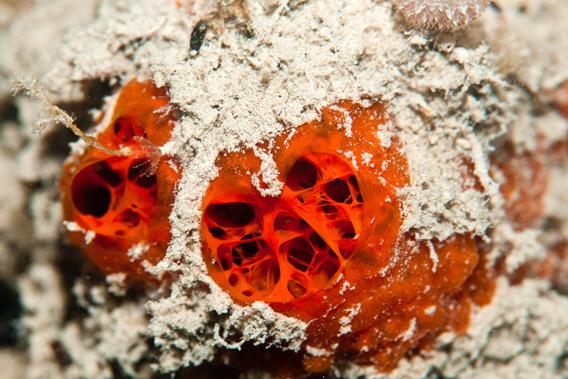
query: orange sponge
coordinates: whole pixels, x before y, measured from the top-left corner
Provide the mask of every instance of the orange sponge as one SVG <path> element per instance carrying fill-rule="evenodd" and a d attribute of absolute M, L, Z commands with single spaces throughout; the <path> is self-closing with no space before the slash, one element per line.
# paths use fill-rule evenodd
<path fill-rule="evenodd" d="M 338 282 L 346 263 L 350 259 L 361 239 L 366 240 L 359 245 L 376 244 L 373 260 L 377 258 L 376 252 L 383 250 L 386 259 L 388 249 L 394 244 L 401 222 L 394 188 L 406 182 L 405 162 L 399 154 L 393 154 L 394 159 L 388 166 L 382 166 L 383 156 L 388 151 L 394 153 L 394 149 L 383 149 L 372 133 L 382 121 L 382 109 L 379 104 L 367 109 L 346 101 L 335 108 L 326 108 L 322 122 L 314 122 L 299 128 L 293 136 L 283 136 L 276 141 L 274 157 L 284 183 L 280 198 L 263 197 L 251 183 L 249 173 L 258 171 L 260 163 L 251 151 L 230 154 L 220 159 L 221 174 L 211 185 L 204 199 L 203 233 L 205 260 L 212 276 L 240 302 L 245 303 L 261 300 L 270 303 L 288 303 L 311 297 Z M 356 169 L 353 162 L 347 159 L 345 154 L 359 154 L 370 150 L 369 163 Z M 335 126 L 339 123 L 349 123 L 357 138 L 349 138 Z M 375 241 L 375 231 L 381 231 L 381 241 Z M 364 209 L 375 210 L 365 214 Z"/>
<path fill-rule="evenodd" d="M 402 220 L 398 190 L 410 182 L 406 158 L 400 153 L 398 140 L 382 141 L 379 136 L 386 119 L 383 107 L 376 103 L 366 107 L 348 100 L 323 109 L 321 118 L 299 127 L 292 133 L 287 133 L 268 144 L 284 185 L 279 198 L 263 197 L 259 191 L 267 184 L 259 180 L 255 188 L 250 176 L 260 170 L 260 161 L 250 149 L 221 156 L 218 161 L 219 175 L 210 185 L 203 201 L 202 235 L 204 259 L 211 277 L 238 302 L 245 304 L 260 300 L 269 304 L 277 311 L 309 322 L 303 367 L 309 372 L 325 372 L 337 357 L 348 357 L 353 361 L 375 365 L 382 370 L 391 370 L 405 354 L 429 346 L 436 336 L 446 330 L 463 331 L 468 324 L 470 303 L 488 303 L 493 290 L 493 271 L 486 266 L 485 251 L 471 236 L 457 235 L 445 241 L 415 241 L 410 233 L 401 233 Z"/>
<path fill-rule="evenodd" d="M 141 262 L 156 263 L 163 257 L 170 237 L 169 215 L 173 201 L 174 189 L 180 175 L 176 166 L 171 161 L 155 156 L 155 152 L 149 151 L 149 145 L 158 147 L 168 141 L 175 121 L 170 106 L 166 90 L 158 88 L 151 82 L 138 82 L 133 80 L 123 87 L 119 95 L 110 124 L 96 137 L 99 143 L 111 149 L 129 148 L 130 156 L 113 156 L 93 147 L 87 148 L 80 157 L 73 157 L 65 166 L 61 182 L 63 210 L 66 221 L 75 222 L 86 234 L 73 230 L 68 233 L 69 240 L 81 248 L 93 263 L 105 273 L 124 272 L 132 278 L 149 278 Z"/>

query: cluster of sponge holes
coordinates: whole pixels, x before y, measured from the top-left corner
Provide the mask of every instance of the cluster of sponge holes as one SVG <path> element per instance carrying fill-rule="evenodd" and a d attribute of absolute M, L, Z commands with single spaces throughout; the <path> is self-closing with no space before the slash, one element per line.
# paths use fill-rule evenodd
<path fill-rule="evenodd" d="M 124 273 L 128 283 L 141 281 L 146 284 L 155 283 L 160 279 L 147 270 L 148 265 L 157 264 L 164 256 L 171 237 L 169 216 L 175 195 L 175 187 L 181 175 L 181 171 L 173 158 L 164 156 L 158 148 L 169 141 L 176 119 L 169 101 L 166 88 L 158 88 L 152 81 L 140 82 L 134 79 L 122 86 L 113 108 L 108 110 L 111 121 L 100 128 L 95 138 L 98 145 L 87 146 L 81 154 L 72 155 L 64 166 L 61 181 L 61 196 L 64 219 L 75 224 L 79 228 L 69 228 L 66 234 L 69 242 L 80 249 L 96 268 L 105 274 Z M 132 250 L 136 246 L 140 248 Z"/>
<path fill-rule="evenodd" d="M 83 227 L 96 233 L 100 236 L 125 238 L 134 241 L 140 240 L 144 233 L 139 226 L 150 218 L 150 214 L 157 204 L 157 178 L 155 174 L 148 174 L 151 164 L 148 159 L 137 157 L 109 157 L 90 164 L 80 169 L 73 179 L 71 185 L 71 199 L 76 210 L 83 216 L 80 220 Z M 120 144 L 130 142 L 135 135 L 145 135 L 141 128 L 136 126 L 126 118 L 118 118 L 113 125 L 114 133 L 113 139 Z"/>
<path fill-rule="evenodd" d="M 98 161 L 83 168 L 74 178 L 72 182 L 71 193 L 73 204 L 82 217 L 82 226 L 101 235 L 122 237 L 127 238 L 129 234 L 134 234 L 134 228 L 138 227 L 141 221 L 149 218 L 148 212 L 157 204 L 157 181 L 155 175 L 147 176 L 142 174 L 149 164 L 148 160 L 121 157 Z M 137 196 L 130 196 L 135 192 Z"/>
<path fill-rule="evenodd" d="M 209 236 L 214 241 L 206 241 L 212 252 L 216 267 L 222 272 L 229 291 L 238 298 L 243 298 L 250 301 L 261 300 L 268 302 L 284 302 L 293 300 L 329 287 L 353 252 L 358 238 L 363 201 L 357 180 L 350 166 L 340 158 L 332 154 L 315 153 L 304 156 L 296 161 L 287 175 L 282 196 L 278 199 L 249 196 L 244 197 L 232 196 L 228 202 L 217 198 L 205 208 L 204 220 Z"/>
<path fill-rule="evenodd" d="M 263 238 L 263 221 L 259 216 L 259 212 L 252 203 L 243 201 L 217 204 L 211 204 L 206 210 L 204 215 L 210 235 L 219 241 L 217 249 L 217 261 L 222 270 L 228 273 L 228 283 L 234 288 L 238 288 L 242 296 L 251 297 L 256 292 L 265 292 L 272 288 L 280 279 L 280 273 L 277 261 L 270 252 L 267 244 Z"/>
<path fill-rule="evenodd" d="M 293 166 L 287 178 L 286 187 L 292 191 L 291 196 L 296 204 L 295 209 L 314 225 L 324 225 L 326 230 L 321 233 L 330 236 L 326 240 L 336 241 L 338 251 L 343 259 L 348 259 L 354 251 L 357 233 L 354 223 L 361 218 L 363 200 L 358 181 L 350 166 L 335 154 L 311 154 L 310 160 L 302 158 Z"/>

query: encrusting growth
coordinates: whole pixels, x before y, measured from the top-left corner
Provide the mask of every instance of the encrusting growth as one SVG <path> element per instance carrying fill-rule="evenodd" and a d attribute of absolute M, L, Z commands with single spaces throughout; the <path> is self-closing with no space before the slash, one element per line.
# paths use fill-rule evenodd
<path fill-rule="evenodd" d="M 217 161 L 219 176 L 210 183 L 202 202 L 202 253 L 209 275 L 237 302 L 245 306 L 261 300 L 278 312 L 310 323 L 302 352 L 295 357 L 303 363 L 303 372 L 326 373 L 336 361 L 346 359 L 385 371 L 393 370 L 402 358 L 429 348 L 444 331 L 464 332 L 468 326 L 471 306 L 488 304 L 492 297 L 497 273 L 487 256 L 491 248 L 470 234 L 456 234 L 445 240 L 416 240 L 411 232 L 402 232 L 400 189 L 411 183 L 408 164 L 396 137 L 383 142 L 379 137 L 387 118 L 381 103 L 362 105 L 346 100 L 324 108 L 320 117 L 255 148 L 222 154 Z M 132 280 L 153 281 L 146 268 L 162 259 L 170 239 L 169 215 L 180 173 L 174 162 L 161 156 L 160 147 L 168 141 L 175 121 L 166 91 L 146 82 L 131 81 L 121 89 L 110 122 L 80 156 L 72 156 L 66 165 L 61 183 L 64 212 L 70 238 L 103 273 L 125 273 Z M 492 172 L 501 184 L 505 214 L 516 230 L 537 226 L 542 216 L 542 198 L 546 188 L 546 173 L 540 153 L 516 153 L 512 147 L 504 146 L 504 153 L 492 159 Z M 262 180 L 258 149 L 272 154 L 283 187 L 279 197 L 264 196 L 261 190 L 269 185 Z M 468 161 L 464 158 L 464 185 L 482 191 Z M 539 266 L 539 275 L 555 276 L 548 260 Z M 301 374 L 297 365 L 279 369 L 292 375 Z M 564 257 L 565 245 L 558 244 L 556 257 Z M 108 151 L 128 151 L 129 155 L 114 155 Z"/>
<path fill-rule="evenodd" d="M 491 248 L 469 234 L 456 234 L 445 240 L 416 240 L 411 232 L 402 232 L 401 201 L 398 190 L 411 183 L 408 164 L 396 137 L 383 142 L 379 136 L 387 119 L 382 104 L 361 105 L 348 100 L 323 108 L 321 117 L 256 148 L 222 154 L 217 161 L 219 176 L 210 183 L 202 202 L 202 252 L 209 275 L 237 302 L 245 306 L 261 300 L 278 312 L 310 323 L 302 352 L 295 358 L 303 362 L 303 372 L 326 373 L 336 361 L 346 359 L 385 371 L 393 370 L 402 358 L 429 348 L 444 331 L 464 332 L 468 326 L 471 306 L 488 304 L 492 297 L 497 273 L 487 256 Z M 95 137 L 97 141 L 78 156 L 72 156 L 65 166 L 61 183 L 64 214 L 69 229 L 68 236 L 104 274 L 125 273 L 130 280 L 153 281 L 146 269 L 163 258 L 170 239 L 169 216 L 180 174 L 175 163 L 161 155 L 159 147 L 168 141 L 175 121 L 166 91 L 146 82 L 131 81 L 121 89 L 109 124 Z M 542 215 L 542 198 L 547 185 L 544 164 L 538 153 L 517 153 L 505 146 L 506 153 L 492 159 L 492 172 L 500 180 L 506 216 L 518 231 L 537 225 Z M 264 196 L 261 192 L 267 185 L 262 179 L 258 148 L 272 154 L 283 187 L 279 197 Z M 468 161 L 464 160 L 464 185 L 482 191 Z M 555 276 L 548 260 L 538 267 L 539 275 Z M 295 364 L 278 370 L 295 375 L 301 373 Z M 556 257 L 564 257 L 565 245 L 558 245 Z M 128 155 L 114 155 L 108 151 L 129 151 Z"/>
<path fill-rule="evenodd" d="M 109 149 L 116 150 L 127 148 L 129 155 L 115 156 L 94 146 L 88 147 L 82 155 L 71 157 L 65 166 L 61 183 L 64 217 L 68 224 L 68 240 L 79 247 L 103 273 L 125 273 L 132 279 L 150 279 L 143 262 L 153 265 L 163 257 L 170 239 L 170 227 L 168 218 L 173 204 L 175 186 L 180 176 L 177 166 L 172 161 L 159 156 L 159 147 L 168 141 L 174 125 L 174 119 L 166 90 L 155 86 L 152 82 L 139 82 L 132 80 L 121 89 L 109 124 L 96 138 L 97 143 Z"/>
<path fill-rule="evenodd" d="M 467 27 L 484 12 L 489 3 L 489 0 L 393 0 L 393 2 L 408 24 L 415 29 L 442 32 L 449 32 L 459 30 Z"/>
<path fill-rule="evenodd" d="M 471 303 L 484 304 L 490 300 L 493 289 L 493 272 L 486 266 L 484 249 L 478 241 L 468 235 L 456 235 L 445 241 L 416 241 L 411 235 L 400 232 L 402 221 L 397 190 L 409 183 L 408 166 L 395 138 L 387 147 L 377 136 L 386 119 L 383 107 L 377 103 L 366 107 L 347 100 L 323 109 L 321 118 L 299 127 L 293 133 L 280 136 L 273 144 L 272 153 L 284 187 L 279 198 L 264 198 L 251 183 L 250 174 L 259 171 L 260 161 L 251 150 L 223 155 L 219 158 L 220 176 L 211 183 L 203 201 L 202 237 L 204 259 L 210 274 L 238 303 L 249 304 L 258 300 L 266 302 L 279 312 L 310 322 L 303 360 L 305 369 L 310 372 L 326 372 L 337 358 L 348 356 L 354 361 L 371 364 L 384 371 L 391 370 L 404 355 L 428 346 L 438 334 L 448 330 L 463 331 L 468 323 Z"/>

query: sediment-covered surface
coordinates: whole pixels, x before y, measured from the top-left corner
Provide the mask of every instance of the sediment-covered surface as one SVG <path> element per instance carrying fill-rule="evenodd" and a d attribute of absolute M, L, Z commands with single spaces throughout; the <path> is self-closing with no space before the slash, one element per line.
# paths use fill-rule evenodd
<path fill-rule="evenodd" d="M 346 99 L 362 103 L 381 102 L 389 118 L 379 137 L 386 147 L 395 139 L 408 162 L 410 183 L 399 191 L 402 220 L 401 233 L 411 233 L 417 241 L 445 240 L 455 234 L 467 234 L 486 244 L 490 262 L 499 267 L 494 298 L 485 307 L 473 307 L 469 326 L 463 334 L 443 333 L 430 348 L 401 361 L 393 372 L 382 374 L 373 366 L 338 359 L 330 374 L 340 377 L 439 377 L 560 378 L 568 376 L 568 288 L 561 272 L 551 276 L 550 269 L 528 270 L 553 252 L 564 263 L 567 253 L 556 253 L 568 237 L 568 209 L 565 190 L 568 184 L 567 121 L 555 108 L 556 91 L 568 77 L 568 3 L 562 0 L 500 0 L 467 30 L 453 34 L 425 34 L 408 29 L 389 1 L 232 1 L 191 2 L 177 8 L 175 1 L 94 1 L 48 0 L 0 3 L 12 17 L 0 17 L 0 172 L 3 180 L 0 195 L 0 294 L 9 311 L 0 311 L 0 328 L 0 361 L 8 377 L 149 377 L 190 367 L 205 367 L 185 374 L 212 376 L 224 359 L 236 367 L 232 352 L 253 346 L 294 352 L 303 350 L 309 323 L 279 313 L 265 303 L 238 304 L 210 277 L 201 252 L 201 204 L 210 182 L 218 176 L 217 158 L 221 152 L 252 148 L 261 163 L 259 171 L 251 174 L 266 185 L 259 188 L 266 196 L 278 196 L 283 187 L 274 158 L 264 143 L 320 117 L 322 108 Z M 146 270 L 162 284 L 130 288 L 119 274 L 103 276 L 80 252 L 66 243 L 59 194 L 59 180 L 74 137 L 66 128 L 52 124 L 37 134 L 35 123 L 42 114 L 41 104 L 22 95 L 11 96 L 10 80 L 37 78 L 53 102 L 72 114 L 85 131 L 108 118 L 122 85 L 135 78 L 166 86 L 178 118 L 170 141 L 160 149 L 179 163 L 183 171 L 170 218 L 172 239 L 163 260 Z M 270 367 L 257 367 L 242 374 L 255 377 L 270 376 Z M 345 151 L 345 160 L 363 166 L 366 157 Z M 194 32 L 199 23 L 207 26 L 203 41 Z M 536 172 L 524 182 L 516 170 Z M 530 190 L 545 180 L 541 196 Z M 87 147 L 80 141 L 72 146 L 76 153 Z M 474 176 L 473 184 L 463 185 L 466 178 Z M 503 182 L 511 185 L 511 192 L 503 191 Z M 542 168 L 532 166 L 537 159 Z"/>

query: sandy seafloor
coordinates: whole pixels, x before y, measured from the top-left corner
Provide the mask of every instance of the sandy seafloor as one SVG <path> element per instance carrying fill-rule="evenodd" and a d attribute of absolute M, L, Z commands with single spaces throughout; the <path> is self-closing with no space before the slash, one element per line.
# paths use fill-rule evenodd
<path fill-rule="evenodd" d="M 247 308 L 236 304 L 208 276 L 200 252 L 199 223 L 201 199 L 209 181 L 216 176 L 215 159 L 221 151 L 253 145 L 317 117 L 319 109 L 340 99 L 381 99 L 390 117 L 387 133 L 401 139 L 413 180 L 403 194 L 404 230 L 412 230 L 419 239 L 444 239 L 455 233 L 471 233 L 491 240 L 495 257 L 508 252 L 506 263 L 509 270 L 546 254 L 545 241 L 568 237 L 568 166 L 565 161 L 551 167 L 544 212 L 545 226 L 516 232 L 506 220 L 498 184 L 488 173 L 488 158 L 496 141 L 507 140 L 523 151 L 537 150 L 536 135 L 547 150 L 567 137 L 568 123 L 551 105 L 550 93 L 568 78 L 568 2 L 564 0 L 500 0 L 466 31 L 453 34 L 432 34 L 410 31 L 395 13 L 389 0 L 245 0 L 246 12 L 228 0 L 191 4 L 179 10 L 171 0 L 4 0 L 0 2 L 0 364 L 1 378 L 73 378 L 150 377 L 208 363 L 217 351 L 236 348 L 248 342 L 297 351 L 303 341 L 306 324 L 278 314 L 261 302 Z M 97 275 L 81 255 L 64 242 L 58 182 L 73 134 L 55 124 L 38 133 L 33 125 L 42 114 L 41 104 L 22 95 L 11 96 L 10 80 L 35 78 L 45 87 L 51 101 L 74 115 L 79 126 L 88 131 L 98 111 L 112 103 L 115 91 L 130 78 L 150 79 L 169 87 L 172 101 L 182 115 L 164 151 L 180 160 L 184 171 L 171 218 L 173 239 L 165 258 L 152 270 L 157 276 L 174 269 L 180 274 L 176 281 L 159 289 L 132 294 L 121 288 L 120 278 Z M 344 362 L 333 371 L 336 377 L 437 378 L 568 378 L 568 298 L 544 280 L 528 279 L 515 286 L 500 278 L 492 304 L 473 311 L 471 325 L 466 335 L 443 334 L 434 351 L 424 352 L 387 374 Z M 485 193 L 461 190 L 461 157 L 469 157 Z M 271 155 L 258 151 L 263 163 L 260 175 L 269 186 L 266 191 L 273 195 L 281 189 Z M 199 53 L 190 52 L 191 30 L 202 19 L 211 24 Z M 206 370 L 192 375 L 215 377 Z"/>

